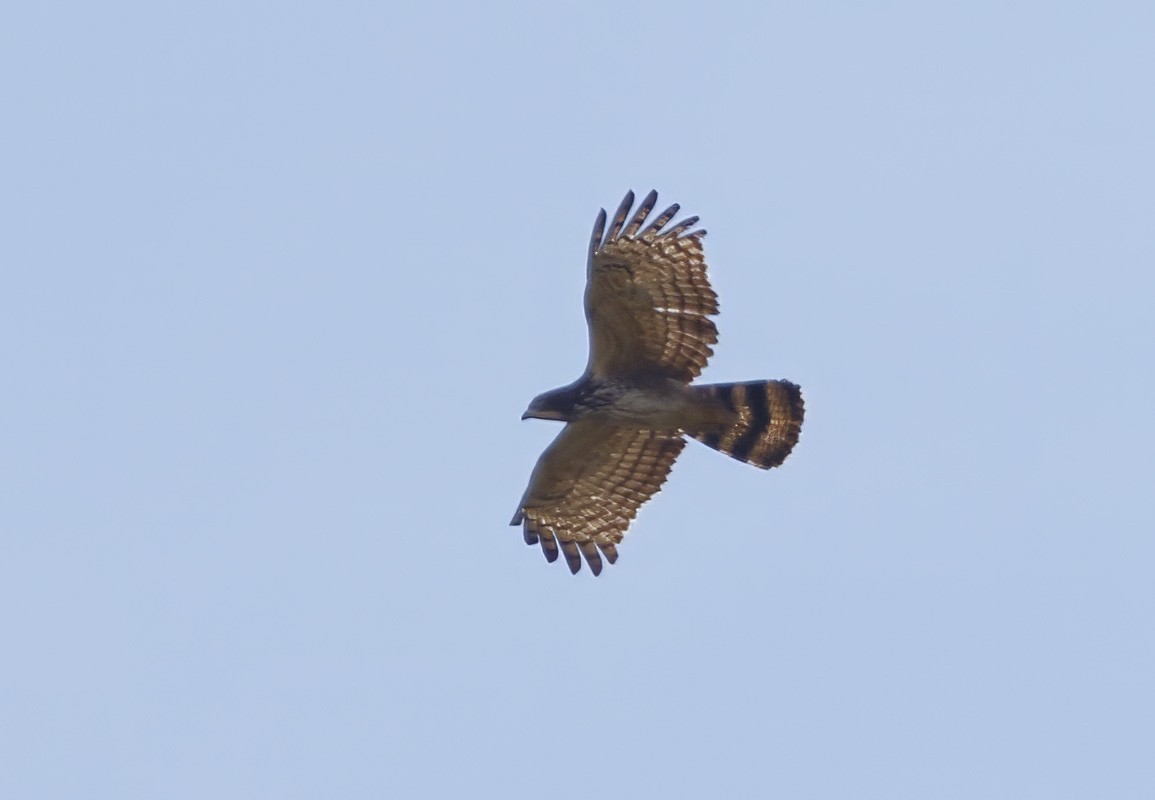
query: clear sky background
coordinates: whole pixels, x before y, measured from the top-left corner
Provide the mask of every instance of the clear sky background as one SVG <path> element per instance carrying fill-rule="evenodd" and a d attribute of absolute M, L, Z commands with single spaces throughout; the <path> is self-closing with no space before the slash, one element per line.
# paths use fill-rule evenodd
<path fill-rule="evenodd" d="M 4 144 L 0 156 L 0 792 L 4 798 L 737 797 L 842 798 L 1149 798 L 1155 796 L 1155 234 L 1155 8 L 1149 3 L 779 3 L 717 4 L 53 3 L 8 8 L 0 25 Z M 549 564 L 507 524 L 537 456 L 559 427 L 519 418 L 531 396 L 574 379 L 585 364 L 584 249 L 598 207 L 613 208 L 629 187 L 702 215 L 722 335 L 705 381 L 787 377 L 803 385 L 808 412 L 800 444 L 783 468 L 765 474 L 691 443 L 600 579 Z"/>

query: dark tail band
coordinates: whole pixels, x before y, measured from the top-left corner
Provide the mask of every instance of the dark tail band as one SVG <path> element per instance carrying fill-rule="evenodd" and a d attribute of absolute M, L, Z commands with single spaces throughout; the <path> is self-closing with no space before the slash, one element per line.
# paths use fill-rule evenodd
<path fill-rule="evenodd" d="M 741 461 L 765 469 L 780 466 L 798 441 L 804 414 L 804 404 L 799 386 L 785 380 L 706 385 L 691 387 L 696 391 L 717 399 L 730 410 L 737 413 L 738 419 L 729 425 L 702 431 L 687 431 L 687 434 L 710 447 Z"/>

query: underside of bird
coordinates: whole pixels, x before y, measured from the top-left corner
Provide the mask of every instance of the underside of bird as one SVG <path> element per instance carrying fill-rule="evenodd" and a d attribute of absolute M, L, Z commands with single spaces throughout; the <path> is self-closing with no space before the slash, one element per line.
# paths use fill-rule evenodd
<path fill-rule="evenodd" d="M 510 524 L 522 526 L 526 544 L 539 544 L 547 560 L 553 563 L 562 553 L 572 574 L 581 570 L 583 556 L 594 575 L 600 575 L 604 561 L 617 562 L 617 545 L 641 504 L 660 489 L 688 436 L 735 459 L 763 469 L 780 466 L 798 441 L 805 410 L 800 387 L 784 380 L 700 385 L 682 389 L 697 401 L 683 406 L 681 424 L 671 424 L 673 411 L 665 408 L 644 427 L 637 427 L 641 414 L 635 407 L 621 417 L 608 407 L 569 423 L 542 458 Z M 585 450 L 585 458 L 570 457 L 568 450 Z M 582 521 L 582 529 L 574 530 L 573 519 Z M 541 418 L 558 419 L 547 412 Z M 584 441 L 596 442 L 596 446 L 585 446 Z"/>
<path fill-rule="evenodd" d="M 629 191 L 608 225 L 605 210 L 599 213 L 589 242 L 585 307 L 590 343 L 589 362 L 581 378 L 568 386 L 537 396 L 523 417 L 566 421 L 565 427 L 538 460 L 511 524 L 522 526 L 525 543 L 539 545 L 549 562 L 563 554 L 570 571 L 577 574 L 584 561 L 595 575 L 618 558 L 617 547 L 640 507 L 661 488 L 688 437 L 762 470 L 780 465 L 797 443 L 805 411 L 799 386 L 782 379 L 694 386 L 719 339 L 713 318 L 718 312 L 717 298 L 707 279 L 702 243 L 706 231 L 693 228 L 699 219 L 692 216 L 667 227 L 680 208 L 673 204 L 646 225 L 658 197 L 651 191 L 631 215 L 635 196 Z"/>

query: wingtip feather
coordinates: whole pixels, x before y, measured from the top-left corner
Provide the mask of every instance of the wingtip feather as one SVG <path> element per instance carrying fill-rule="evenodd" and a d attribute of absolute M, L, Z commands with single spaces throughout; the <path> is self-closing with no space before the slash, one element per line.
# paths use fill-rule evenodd
<path fill-rule="evenodd" d="M 592 265 L 594 257 L 604 244 L 603 240 L 607 215 L 603 207 L 597 215 L 591 235 L 589 246 L 588 259 L 589 264 Z"/>
<path fill-rule="evenodd" d="M 581 543 L 581 551 L 585 558 L 594 576 L 600 575 L 603 566 L 597 546 L 591 541 Z"/>
<path fill-rule="evenodd" d="M 558 559 L 559 553 L 556 540 L 551 535 L 542 535 L 540 538 L 540 545 L 547 562 L 552 563 Z"/>
<path fill-rule="evenodd" d="M 572 574 L 576 574 L 580 571 L 582 563 L 577 544 L 572 541 L 562 541 L 560 544 L 562 552 L 564 553 L 567 565 Z"/>
<path fill-rule="evenodd" d="M 641 232 L 641 238 L 648 240 L 658 235 L 663 227 L 677 214 L 680 209 L 680 204 L 674 203 L 664 211 Z"/>
<path fill-rule="evenodd" d="M 656 203 L 658 195 L 656 190 L 651 190 L 642 201 L 624 232 L 624 236 L 628 238 L 634 237 L 654 207 Z"/>
<path fill-rule="evenodd" d="M 661 234 L 662 238 L 675 238 L 680 236 L 688 229 L 699 221 L 700 217 L 695 215 L 678 222 L 673 227 Z M 704 235 L 704 230 L 700 232 Z"/>
<path fill-rule="evenodd" d="M 621 231 L 627 216 L 634 203 L 635 196 L 633 191 L 629 190 L 614 215 L 609 232 L 605 240 L 607 242 L 616 239 Z"/>

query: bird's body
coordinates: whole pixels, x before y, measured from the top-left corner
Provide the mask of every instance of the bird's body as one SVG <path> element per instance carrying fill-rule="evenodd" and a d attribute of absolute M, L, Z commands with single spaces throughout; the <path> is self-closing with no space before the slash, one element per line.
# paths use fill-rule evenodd
<path fill-rule="evenodd" d="M 617 559 L 616 547 L 638 508 L 660 488 L 688 436 L 744 462 L 763 468 L 778 466 L 796 444 L 804 412 L 799 386 L 785 381 L 690 385 L 705 366 L 718 334 L 711 317 L 719 312 L 716 297 L 707 280 L 701 245 L 704 230 L 687 231 L 698 221 L 696 216 L 664 229 L 679 207 L 674 204 L 642 231 L 641 227 L 656 203 L 656 192 L 649 193 L 627 224 L 634 197 L 630 191 L 619 208 L 605 237 L 606 211 L 599 213 L 590 243 L 585 304 L 590 337 L 590 359 L 578 381 L 535 397 L 523 417 L 565 421 L 566 427 L 540 458 L 511 524 L 522 525 L 526 543 L 539 543 L 550 562 L 562 551 L 572 572 L 580 570 L 583 555 L 595 575 L 601 572 L 603 555 L 612 563 Z"/>
<path fill-rule="evenodd" d="M 572 421 L 584 417 L 596 418 L 605 424 L 649 428 L 688 427 L 694 424 L 721 424 L 733 420 L 735 414 L 720 402 L 677 380 L 658 376 L 640 376 L 629 380 L 594 380 L 582 378 L 567 386 L 541 395 L 532 402 L 523 419 L 531 417 Z"/>

